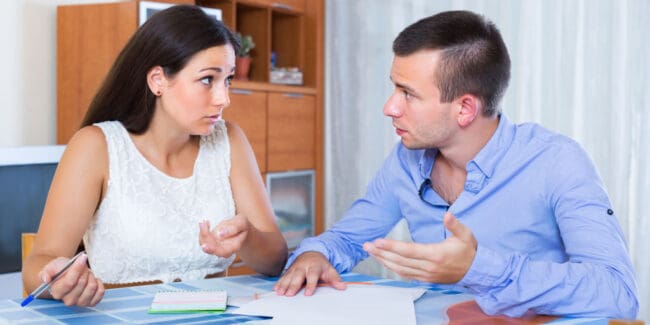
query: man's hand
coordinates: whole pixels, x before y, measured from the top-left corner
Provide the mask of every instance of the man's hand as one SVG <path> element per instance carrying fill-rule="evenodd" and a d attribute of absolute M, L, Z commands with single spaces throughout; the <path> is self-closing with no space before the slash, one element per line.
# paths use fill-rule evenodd
<path fill-rule="evenodd" d="M 221 222 L 211 230 L 209 221 L 204 221 L 199 223 L 200 230 L 199 237 L 199 243 L 204 252 L 221 257 L 228 257 L 240 250 L 247 236 L 250 227 L 248 221 L 244 216 L 236 215 L 235 217 Z"/>
<path fill-rule="evenodd" d="M 368 242 L 363 245 L 364 250 L 377 259 L 386 267 L 403 277 L 426 282 L 441 283 L 455 283 L 461 280 L 470 268 L 476 254 L 477 242 L 470 229 L 458 221 L 451 213 L 447 212 L 443 220 L 444 225 L 453 235 L 441 243 L 423 244 L 403 242 L 385 239 L 377 239 L 372 243 Z"/>
<path fill-rule="evenodd" d="M 339 290 L 343 290 L 347 287 L 342 281 L 338 273 L 325 257 L 320 252 L 305 252 L 299 256 L 281 278 L 277 282 L 274 287 L 274 291 L 279 295 L 293 296 L 305 285 L 304 295 L 308 296 L 312 295 L 315 291 L 318 284 L 319 280 L 334 287 Z"/>
<path fill-rule="evenodd" d="M 83 253 L 62 276 L 50 286 L 49 292 L 52 298 L 62 300 L 66 306 L 95 306 L 102 298 L 105 290 L 102 282 L 94 276 L 86 264 L 87 256 Z M 70 258 L 58 257 L 47 264 L 38 274 L 39 278 L 45 283 L 49 282 L 57 272 L 63 268 L 63 267 Z"/>

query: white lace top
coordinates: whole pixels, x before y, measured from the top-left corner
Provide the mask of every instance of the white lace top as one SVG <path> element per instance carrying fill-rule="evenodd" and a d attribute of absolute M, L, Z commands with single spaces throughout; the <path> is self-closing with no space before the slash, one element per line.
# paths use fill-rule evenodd
<path fill-rule="evenodd" d="M 105 283 L 126 283 L 158 280 L 169 282 L 177 279 L 184 280 L 197 279 L 225 270 L 235 257 L 221 258 L 202 252 L 199 243 L 199 221 L 209 220 L 212 227 L 235 214 L 235 207 L 229 180 L 230 164 L 230 150 L 225 123 L 220 121 L 211 135 L 202 137 L 192 176 L 182 179 L 169 176 L 155 167 L 141 154 L 120 122 L 111 121 L 94 124 L 102 129 L 107 142 L 109 162 L 109 176 L 106 193 L 83 238 L 90 266 L 94 274 Z"/>

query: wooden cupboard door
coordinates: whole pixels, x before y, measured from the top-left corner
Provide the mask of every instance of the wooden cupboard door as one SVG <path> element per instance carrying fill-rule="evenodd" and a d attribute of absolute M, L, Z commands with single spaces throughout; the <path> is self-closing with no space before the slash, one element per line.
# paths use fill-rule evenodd
<path fill-rule="evenodd" d="M 316 109 L 315 96 L 309 95 L 286 93 L 270 93 L 268 99 L 268 148 L 267 171 L 281 171 L 299 169 L 315 169 L 315 117 Z"/>
<path fill-rule="evenodd" d="M 115 3 L 83 5 L 59 6 L 57 10 L 57 144 L 66 144 L 73 134 L 78 130 L 90 103 L 104 79 L 118 54 L 137 28 L 137 2 L 121 2 Z"/>
<path fill-rule="evenodd" d="M 266 92 L 238 89 L 231 89 L 230 95 L 231 105 L 224 110 L 223 115 L 224 120 L 234 122 L 242 128 L 251 145 L 261 172 L 265 172 L 266 168 L 266 164 L 267 146 L 266 142 L 267 124 L 267 96 Z"/>

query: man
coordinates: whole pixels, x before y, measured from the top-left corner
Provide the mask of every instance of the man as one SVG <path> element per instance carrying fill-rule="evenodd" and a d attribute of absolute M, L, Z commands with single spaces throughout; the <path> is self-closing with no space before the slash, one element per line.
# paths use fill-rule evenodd
<path fill-rule="evenodd" d="M 385 105 L 384 114 L 390 117 L 401 140 L 369 185 L 365 196 L 355 202 L 339 222 L 320 236 L 304 240 L 287 262 L 288 269 L 275 286 L 277 294 L 293 296 L 305 285 L 305 295 L 312 295 L 319 280 L 340 289 L 345 289 L 338 272 L 348 272 L 360 261 L 370 255 L 401 276 L 421 281 L 454 285 L 456 289 L 471 293 L 485 313 L 518 316 L 528 313 L 587 317 L 636 318 L 638 305 L 634 274 L 620 227 L 592 160 L 576 142 L 534 124 L 514 125 L 502 114 L 498 105 L 509 81 L 510 61 L 506 47 L 495 25 L 481 16 L 465 11 L 443 12 L 417 22 L 400 33 L 393 43 L 394 56 L 390 77 L 396 89 Z M 382 239 L 402 217 L 406 219 L 414 243 Z"/>

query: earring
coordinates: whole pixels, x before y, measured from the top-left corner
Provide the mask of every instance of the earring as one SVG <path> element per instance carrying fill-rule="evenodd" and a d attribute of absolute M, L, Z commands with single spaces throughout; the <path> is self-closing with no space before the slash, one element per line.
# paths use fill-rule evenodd
<path fill-rule="evenodd" d="M 158 90 L 156 93 L 156 96 L 161 96 L 161 91 Z"/>

